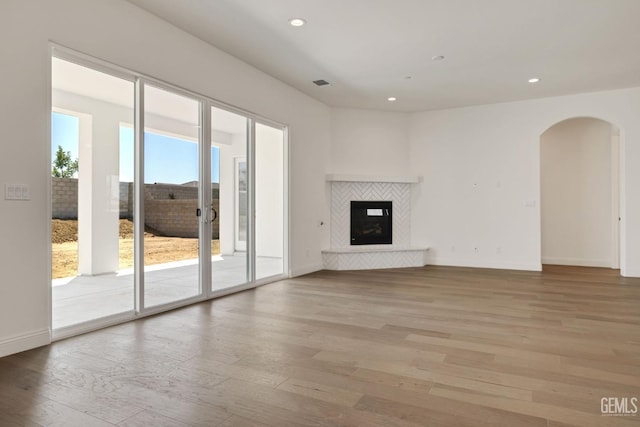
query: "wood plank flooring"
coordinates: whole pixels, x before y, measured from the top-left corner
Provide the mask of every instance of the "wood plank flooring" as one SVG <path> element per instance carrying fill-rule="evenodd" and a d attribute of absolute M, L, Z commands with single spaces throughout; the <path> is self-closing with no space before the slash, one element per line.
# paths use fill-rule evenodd
<path fill-rule="evenodd" d="M 640 398 L 640 279 L 624 279 L 614 270 L 549 266 L 541 273 L 438 267 L 350 272 L 323 271 L 55 343 L 49 346 L 0 359 L 0 426 L 397 426 L 527 426 L 538 427 L 640 426 L 640 416 L 602 416 L 602 397 Z"/>

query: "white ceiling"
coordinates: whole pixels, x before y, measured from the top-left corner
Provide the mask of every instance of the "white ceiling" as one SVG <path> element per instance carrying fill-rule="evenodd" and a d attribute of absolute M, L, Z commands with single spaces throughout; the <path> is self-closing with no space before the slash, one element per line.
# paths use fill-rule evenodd
<path fill-rule="evenodd" d="M 133 120 L 134 98 L 134 83 L 129 81 L 61 59 L 53 57 L 52 62 L 52 89 L 67 92 L 129 108 Z M 197 101 L 174 93 L 147 85 L 145 89 L 145 112 L 160 117 L 169 118 L 188 125 L 197 125 L 199 120 L 199 105 Z M 227 139 L 220 133 L 231 134 L 242 134 L 246 132 L 246 118 L 235 113 L 218 108 L 212 106 L 212 130 L 218 133 L 214 135 L 222 142 Z M 57 107 L 54 96 L 54 107 Z M 161 131 L 164 129 L 155 129 Z"/>
<path fill-rule="evenodd" d="M 221 0 L 129 0 L 129 1 L 329 105 L 402 111 L 420 111 L 628 87 L 640 86 L 640 0 Z M 299 16 L 307 20 L 306 26 L 297 29 L 288 25 L 288 19 Z M 317 87 L 311 81 L 326 78 L 331 86 Z M 543 80 L 535 85 L 526 83 L 532 76 Z M 445 61 L 432 61 L 434 55 L 445 55 Z M 385 100 L 390 95 L 399 98 L 394 104 Z"/>

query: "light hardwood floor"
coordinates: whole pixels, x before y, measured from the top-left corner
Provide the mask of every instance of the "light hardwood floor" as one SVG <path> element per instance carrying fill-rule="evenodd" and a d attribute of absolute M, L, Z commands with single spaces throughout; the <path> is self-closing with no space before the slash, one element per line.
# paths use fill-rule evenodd
<path fill-rule="evenodd" d="M 26 425 L 97 426 L 506 426 L 633 426 L 640 427 L 640 416 L 615 417 L 601 415 L 602 397 L 640 397 L 640 279 L 621 279 L 615 270 L 548 266 L 543 273 L 436 267 L 421 268 L 354 272 L 320 272 L 58 342 L 53 345 L 0 359 L 0 426 Z"/>

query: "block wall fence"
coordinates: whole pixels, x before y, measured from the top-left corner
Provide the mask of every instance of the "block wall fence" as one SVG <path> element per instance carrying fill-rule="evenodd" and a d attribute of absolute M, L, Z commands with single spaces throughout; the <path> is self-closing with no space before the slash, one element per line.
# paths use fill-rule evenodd
<path fill-rule="evenodd" d="M 165 236 L 194 238 L 198 236 L 198 218 L 195 213 L 198 206 L 198 189 L 195 185 L 157 184 L 145 184 L 144 188 L 145 196 L 145 225 Z M 52 219 L 78 219 L 78 180 L 73 178 L 60 178 L 52 177 Z M 127 182 L 119 182 L 119 218 L 124 219 L 133 219 L 133 183 Z M 219 184 L 213 184 L 212 195 L 212 202 L 213 208 L 219 216 Z M 219 239 L 219 217 L 212 224 L 212 238 Z"/>

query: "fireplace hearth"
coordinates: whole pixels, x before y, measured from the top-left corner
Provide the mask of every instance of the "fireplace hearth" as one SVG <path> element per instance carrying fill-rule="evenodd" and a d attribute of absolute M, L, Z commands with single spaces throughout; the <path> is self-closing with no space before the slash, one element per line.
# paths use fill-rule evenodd
<path fill-rule="evenodd" d="M 411 187 L 421 182 L 421 177 L 388 177 L 332 174 L 326 176 L 331 185 L 331 247 L 322 250 L 323 268 L 330 270 L 351 270 L 420 267 L 426 265 L 427 248 L 411 246 Z M 379 209 L 368 213 L 366 209 Z M 383 219 L 387 225 L 378 224 Z M 352 233 L 359 228 L 360 232 Z M 380 202 L 387 205 L 380 206 Z M 366 228 L 369 232 L 363 233 Z"/>

